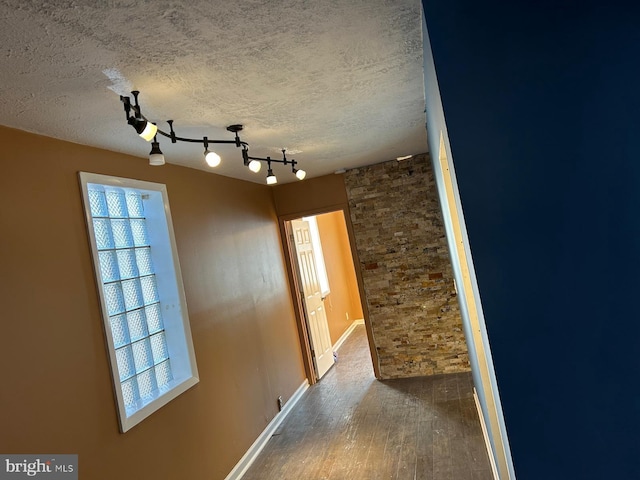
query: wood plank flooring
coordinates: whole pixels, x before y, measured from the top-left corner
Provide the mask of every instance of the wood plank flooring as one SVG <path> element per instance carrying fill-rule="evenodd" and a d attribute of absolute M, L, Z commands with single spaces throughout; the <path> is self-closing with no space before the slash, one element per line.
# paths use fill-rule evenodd
<path fill-rule="evenodd" d="M 311 480 L 320 479 L 343 480 L 493 480 L 473 396 L 471 375 L 466 373 L 381 381 L 374 379 L 364 326 L 358 326 L 338 351 L 338 361 L 320 382 L 311 387 L 280 426 L 256 460 L 244 475 L 242 480 Z"/>

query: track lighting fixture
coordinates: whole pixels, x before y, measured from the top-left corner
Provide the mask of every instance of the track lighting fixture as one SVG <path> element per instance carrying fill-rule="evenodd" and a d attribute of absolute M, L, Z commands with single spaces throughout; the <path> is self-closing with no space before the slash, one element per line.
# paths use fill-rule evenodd
<path fill-rule="evenodd" d="M 182 142 L 199 143 L 204 144 L 204 155 L 206 163 L 211 167 L 217 167 L 221 162 L 220 156 L 209 148 L 209 143 L 224 144 L 233 144 L 237 147 L 241 147 L 244 164 L 254 173 L 260 172 L 262 162 L 268 162 L 268 171 L 266 180 L 269 185 L 277 183 L 277 179 L 271 168 L 271 162 L 281 163 L 285 165 L 291 165 L 293 172 L 300 181 L 306 177 L 306 171 L 294 167 L 298 163 L 294 160 L 287 160 L 284 149 L 282 150 L 283 156 L 282 160 L 249 156 L 248 151 L 249 145 L 240 139 L 239 132 L 243 130 L 243 125 L 237 124 L 228 126 L 227 130 L 235 135 L 234 140 L 210 140 L 206 136 L 201 139 L 195 138 L 178 137 L 173 128 L 173 120 L 167 120 L 169 127 L 168 133 L 160 129 L 143 115 L 138 100 L 139 91 L 131 91 L 134 98 L 133 105 L 129 96 L 119 96 L 123 104 L 127 121 L 141 137 L 153 143 L 149 158 L 150 165 L 162 165 L 166 162 L 157 140 L 157 135 L 159 134 L 170 139 L 172 143 Z"/>
<path fill-rule="evenodd" d="M 267 184 L 271 185 L 277 183 L 277 179 L 272 170 L 271 165 L 272 162 L 281 163 L 285 165 L 291 165 L 292 169 L 292 173 L 294 173 L 299 180 L 303 180 L 307 173 L 301 169 L 296 169 L 295 166 L 298 162 L 292 159 L 288 160 L 286 156 L 286 150 L 282 148 L 283 160 L 273 159 L 270 157 L 262 158 L 249 156 L 247 148 L 243 148 L 242 154 L 245 166 L 248 166 L 252 171 L 257 172 L 260 170 L 260 162 L 267 162 L 268 171 L 266 179 Z"/>

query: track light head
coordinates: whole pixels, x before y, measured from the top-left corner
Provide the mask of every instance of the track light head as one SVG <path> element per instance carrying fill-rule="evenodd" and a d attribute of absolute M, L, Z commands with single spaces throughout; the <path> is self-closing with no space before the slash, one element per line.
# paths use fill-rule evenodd
<path fill-rule="evenodd" d="M 271 167 L 271 163 L 270 158 L 267 163 L 268 163 L 268 171 L 266 179 L 266 183 L 269 185 L 273 185 L 277 183 L 277 179 L 275 175 L 274 175 Z"/>
<path fill-rule="evenodd" d="M 151 141 L 156 135 L 158 129 L 156 125 L 146 120 L 133 117 L 128 118 L 128 123 L 133 126 L 137 133 L 143 138 L 147 141 Z"/>
<path fill-rule="evenodd" d="M 251 160 L 248 165 L 248 167 L 252 172 L 257 173 L 261 170 L 261 165 L 260 161 L 256 160 Z"/>
<path fill-rule="evenodd" d="M 216 153 L 207 149 L 205 149 L 204 154 L 206 163 L 211 167 L 215 168 L 216 167 L 221 164 L 221 157 Z"/>
<path fill-rule="evenodd" d="M 205 147 L 204 154 L 205 160 L 208 165 L 213 168 L 217 167 L 221 162 L 221 157 L 216 153 L 208 149 L 209 142 L 208 137 L 204 136 L 203 139 L 204 149 Z"/>
<path fill-rule="evenodd" d="M 296 175 L 296 176 L 299 180 L 303 180 L 306 176 L 306 171 L 305 171 L 301 169 L 296 169 L 295 166 L 298 162 L 297 162 L 293 159 L 292 159 L 288 162 L 292 165 L 291 166 L 292 173 Z M 283 161 L 285 165 L 287 164 L 286 153 L 285 149 L 282 150 L 283 154 Z"/>
<path fill-rule="evenodd" d="M 149 164 L 152 166 L 159 166 L 165 164 L 165 159 L 163 154 L 159 146 L 159 142 L 153 140 L 152 146 L 149 157 Z"/>

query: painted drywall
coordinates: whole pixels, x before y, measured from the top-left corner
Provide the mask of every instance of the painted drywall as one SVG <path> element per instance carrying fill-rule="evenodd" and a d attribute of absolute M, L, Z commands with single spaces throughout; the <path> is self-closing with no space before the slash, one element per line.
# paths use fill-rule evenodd
<path fill-rule="evenodd" d="M 331 174 L 299 182 L 277 185 L 272 189 L 277 213 L 281 217 L 300 216 L 321 213 L 342 208 L 348 204 L 343 175 Z"/>
<path fill-rule="evenodd" d="M 467 348 L 479 406 L 486 431 L 494 473 L 502 479 L 514 478 L 514 471 L 493 363 L 477 282 L 458 189 L 453 159 L 426 22 L 423 17 L 423 29 L 425 97 L 427 105 L 427 131 L 432 157 L 433 172 L 439 198 L 450 257 L 458 293 L 458 299 Z"/>
<path fill-rule="evenodd" d="M 330 293 L 325 298 L 325 305 L 332 344 L 335 344 L 355 320 L 364 318 L 358 289 L 354 263 L 351 253 L 344 215 L 342 211 L 338 211 L 316 216 L 330 289 Z"/>
<path fill-rule="evenodd" d="M 287 399 L 305 380 L 274 205 L 269 188 L 177 166 L 150 167 L 145 160 L 0 127 L 2 174 L 0 178 L 0 222 L 2 229 L 0 301 L 3 306 L 0 358 L 5 367 L 0 395 L 0 451 L 4 453 L 78 453 L 81 478 L 102 479 L 125 478 L 224 478 L 278 411 L 277 396 Z M 78 170 L 159 182 L 167 185 L 200 378 L 200 383 L 124 434 L 119 433 L 108 360 L 78 181 Z"/>
<path fill-rule="evenodd" d="M 639 255 L 640 161 L 639 130 L 640 85 L 638 6 L 620 2 L 488 2 L 423 0 L 464 213 L 517 477 L 521 480 L 640 478 L 640 414 L 638 399 L 640 332 L 637 302 Z"/>

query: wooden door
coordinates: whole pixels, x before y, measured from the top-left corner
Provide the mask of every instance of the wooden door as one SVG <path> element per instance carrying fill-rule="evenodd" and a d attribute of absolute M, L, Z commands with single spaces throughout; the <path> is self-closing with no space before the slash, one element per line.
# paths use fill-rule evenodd
<path fill-rule="evenodd" d="M 311 347 L 316 367 L 318 380 L 327 372 L 334 362 L 333 352 L 325 308 L 318 276 L 314 251 L 308 222 L 301 220 L 293 220 L 291 223 L 297 255 L 302 290 L 311 340 Z"/>

